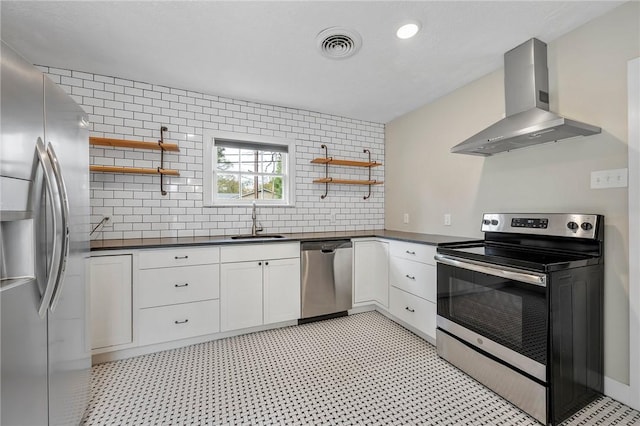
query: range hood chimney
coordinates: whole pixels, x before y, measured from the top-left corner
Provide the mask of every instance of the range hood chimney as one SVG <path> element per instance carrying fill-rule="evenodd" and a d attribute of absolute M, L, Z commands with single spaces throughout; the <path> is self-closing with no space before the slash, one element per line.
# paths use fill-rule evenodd
<path fill-rule="evenodd" d="M 578 136 L 587 136 L 600 133 L 602 128 L 565 118 L 549 111 L 547 56 L 547 45 L 538 39 L 533 38 L 504 54 L 504 72 L 506 117 L 461 143 L 450 149 L 452 153 L 487 156 L 528 146 L 545 143 Z"/>

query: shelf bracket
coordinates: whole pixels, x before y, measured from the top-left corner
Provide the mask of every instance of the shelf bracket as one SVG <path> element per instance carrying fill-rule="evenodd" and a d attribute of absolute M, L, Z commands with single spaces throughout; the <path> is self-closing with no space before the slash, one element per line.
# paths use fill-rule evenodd
<path fill-rule="evenodd" d="M 323 144 L 321 146 L 325 151 L 325 157 L 327 161 L 325 164 L 325 178 L 330 180 L 332 178 L 329 178 L 328 171 L 329 161 L 333 158 L 328 156 L 328 149 L 327 145 Z M 329 184 L 328 182 L 325 182 L 325 194 L 321 195 L 321 199 L 325 199 L 327 197 Z"/>
<path fill-rule="evenodd" d="M 164 133 L 169 129 L 165 126 L 161 126 L 160 130 L 161 132 L 161 137 L 158 143 L 160 147 L 161 151 L 161 156 L 160 165 L 157 169 L 160 176 L 160 185 L 161 195 L 166 196 L 167 192 L 164 189 L 163 181 L 164 179 L 164 174 L 160 171 L 164 169 L 164 151 L 165 153 L 164 144 Z"/>
<path fill-rule="evenodd" d="M 365 153 L 368 153 L 368 163 L 371 164 L 371 153 L 369 149 L 363 149 L 364 154 Z M 369 190 L 368 194 L 362 198 L 365 200 L 369 199 L 371 195 L 371 184 L 368 185 Z M 368 167 L 368 181 L 371 182 L 371 167 Z"/>

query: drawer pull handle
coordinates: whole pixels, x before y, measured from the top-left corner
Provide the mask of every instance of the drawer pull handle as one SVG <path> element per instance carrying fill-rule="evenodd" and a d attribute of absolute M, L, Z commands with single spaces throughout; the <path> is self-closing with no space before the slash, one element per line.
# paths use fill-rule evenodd
<path fill-rule="evenodd" d="M 408 274 L 406 274 L 406 278 L 413 280 L 415 280 L 415 276 L 412 276 Z"/>
<path fill-rule="evenodd" d="M 416 253 L 417 252 L 413 251 L 406 250 L 406 253 L 411 255 L 415 255 Z"/>
<path fill-rule="evenodd" d="M 186 283 L 182 284 L 175 284 L 174 287 L 178 288 L 182 287 L 186 287 L 190 284 L 189 283 Z"/>
<path fill-rule="evenodd" d="M 178 260 L 179 259 L 188 259 L 188 255 L 184 255 L 186 256 L 174 256 L 174 259 Z"/>
<path fill-rule="evenodd" d="M 177 324 L 183 324 L 188 322 L 190 320 L 186 319 L 182 321 L 175 320 L 174 323 Z"/>
<path fill-rule="evenodd" d="M 415 309 L 412 309 L 408 307 L 405 307 L 406 310 L 413 313 L 414 311 L 415 313 Z"/>

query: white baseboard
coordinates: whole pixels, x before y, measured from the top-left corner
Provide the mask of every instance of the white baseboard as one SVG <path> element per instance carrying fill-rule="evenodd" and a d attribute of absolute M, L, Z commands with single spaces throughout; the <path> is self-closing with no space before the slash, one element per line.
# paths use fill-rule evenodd
<path fill-rule="evenodd" d="M 127 345 L 123 348 L 101 353 L 94 353 L 92 356 L 92 365 L 124 359 L 153 353 L 168 350 L 175 349 L 192 345 L 225 338 L 230 337 L 278 328 L 297 325 L 297 320 L 291 320 L 282 322 L 242 329 L 199 336 L 190 338 L 143 346 Z"/>
<path fill-rule="evenodd" d="M 640 398 L 635 394 L 634 389 L 630 386 L 619 382 L 606 376 L 604 378 L 604 393 L 605 395 L 614 399 L 637 410 L 640 410 Z"/>
<path fill-rule="evenodd" d="M 365 305 L 359 305 L 352 308 L 352 309 L 348 310 L 348 314 L 351 315 L 376 310 L 376 308 L 374 304 L 369 304 Z"/>

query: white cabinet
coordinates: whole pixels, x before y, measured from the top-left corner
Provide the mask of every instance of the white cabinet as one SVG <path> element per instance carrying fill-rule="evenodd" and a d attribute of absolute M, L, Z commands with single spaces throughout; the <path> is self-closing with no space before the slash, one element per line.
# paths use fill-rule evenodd
<path fill-rule="evenodd" d="M 219 273 L 219 265 L 213 264 L 211 265 L 204 265 L 177 267 L 147 269 L 139 271 L 139 307 L 144 308 L 212 299 L 219 299 L 218 277 Z"/>
<path fill-rule="evenodd" d="M 390 296 L 389 312 L 396 317 L 429 336 L 435 339 L 436 319 L 436 269 L 434 257 L 436 253 L 436 247 L 427 245 L 395 241 L 390 241 L 390 264 L 389 283 L 391 287 Z"/>
<path fill-rule="evenodd" d="M 264 323 L 267 324 L 298 319 L 300 316 L 300 258 L 270 260 L 265 262 L 263 270 L 263 277 Z"/>
<path fill-rule="evenodd" d="M 389 260 L 389 244 L 385 241 L 367 239 L 367 240 L 353 240 L 354 256 L 354 306 L 374 302 L 386 308 L 388 306 Z"/>
<path fill-rule="evenodd" d="M 221 291 L 220 295 L 221 331 L 227 331 L 298 319 L 300 312 L 300 270 L 299 243 L 275 243 L 221 247 Z"/>
<path fill-rule="evenodd" d="M 144 345 L 166 342 L 220 332 L 219 271 L 219 247 L 192 247 L 183 248 L 152 249 L 139 251 L 138 259 L 138 343 Z"/>
<path fill-rule="evenodd" d="M 413 294 L 434 303 L 436 302 L 436 270 L 435 265 L 426 264 L 392 256 L 390 263 L 390 284 L 400 289 Z"/>
<path fill-rule="evenodd" d="M 262 262 L 251 261 L 221 264 L 221 330 L 226 331 L 262 325 L 263 319 L 263 271 Z"/>
<path fill-rule="evenodd" d="M 188 266 L 219 263 L 219 247 L 208 247 L 174 248 L 152 249 L 139 251 L 139 269 L 164 268 L 180 266 Z"/>
<path fill-rule="evenodd" d="M 91 349 L 97 349 L 128 344 L 132 342 L 132 255 L 119 255 L 111 256 L 91 257 L 90 268 L 90 301 L 91 323 Z"/>
<path fill-rule="evenodd" d="M 435 338 L 436 320 L 436 305 L 422 298 L 394 287 L 390 287 L 390 305 L 389 310 L 391 314 L 408 324 L 434 338 Z"/>
<path fill-rule="evenodd" d="M 219 332 L 219 300 L 205 300 L 196 302 L 178 304 L 144 309 L 139 310 L 139 345 L 153 344 Z"/>

